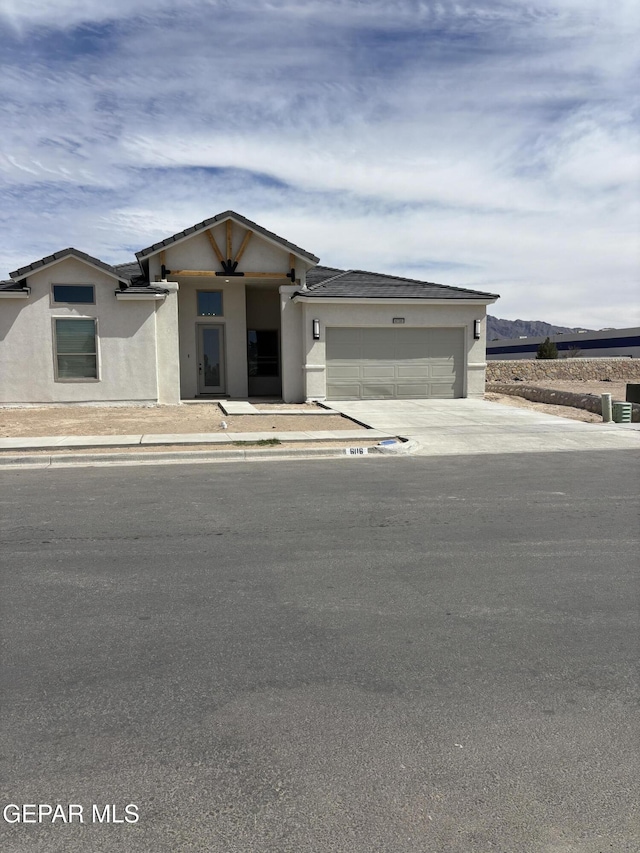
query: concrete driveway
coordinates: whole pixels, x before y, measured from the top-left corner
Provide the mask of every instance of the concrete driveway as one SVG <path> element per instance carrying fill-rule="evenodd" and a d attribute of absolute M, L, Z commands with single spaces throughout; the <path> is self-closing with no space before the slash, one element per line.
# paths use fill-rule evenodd
<path fill-rule="evenodd" d="M 453 455 L 460 454 L 620 449 L 640 448 L 640 424 L 601 424 L 587 423 L 499 404 L 480 399 L 431 400 L 325 401 L 331 408 L 370 427 L 418 441 L 418 455 Z"/>

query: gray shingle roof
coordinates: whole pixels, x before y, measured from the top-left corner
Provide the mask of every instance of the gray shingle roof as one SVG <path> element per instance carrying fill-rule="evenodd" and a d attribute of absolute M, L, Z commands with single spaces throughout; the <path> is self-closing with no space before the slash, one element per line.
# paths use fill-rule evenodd
<path fill-rule="evenodd" d="M 9 273 L 13 279 L 19 279 L 37 270 L 54 262 L 71 256 L 90 263 L 121 280 L 129 280 L 114 267 L 109 265 L 98 259 L 72 247 L 69 247 L 33 262 L 19 269 Z"/>
<path fill-rule="evenodd" d="M 308 270 L 306 277 L 307 290 L 298 290 L 294 295 L 313 297 L 353 298 L 466 299 L 497 299 L 497 294 L 361 270 L 346 270 L 323 266 L 317 266 Z M 111 265 L 71 247 L 52 254 L 10 273 L 13 281 L 0 281 L 0 290 L 23 290 L 18 280 L 49 264 L 70 256 L 86 261 L 116 277 L 130 292 L 145 292 L 164 293 L 168 291 L 147 283 L 141 265 L 145 257 L 182 238 L 230 218 L 267 237 L 316 264 L 318 258 L 240 215 L 232 211 L 226 211 L 136 253 L 137 261 Z"/>
<path fill-rule="evenodd" d="M 113 269 L 117 271 L 120 276 L 130 281 L 137 280 L 142 278 L 142 273 L 138 261 L 113 265 Z"/>
<path fill-rule="evenodd" d="M 431 299 L 488 299 L 498 298 L 496 294 L 383 274 L 359 270 L 340 271 L 329 268 L 315 268 L 329 272 L 326 276 L 321 273 L 317 280 L 309 274 L 317 271 L 310 271 L 307 275 L 307 291 L 298 291 L 295 295 L 318 297 L 347 298 L 408 298 Z"/>
<path fill-rule="evenodd" d="M 233 219 L 247 228 L 278 243 L 293 253 L 301 256 L 314 263 L 318 262 L 319 258 L 252 221 L 247 219 L 234 211 L 228 210 L 171 236 L 136 253 L 136 257 L 140 260 L 157 252 L 183 238 L 207 229 L 216 224 L 229 218 Z"/>
<path fill-rule="evenodd" d="M 319 265 L 308 270 L 306 274 L 306 283 L 308 288 L 318 284 L 327 279 L 346 272 L 346 270 Z"/>

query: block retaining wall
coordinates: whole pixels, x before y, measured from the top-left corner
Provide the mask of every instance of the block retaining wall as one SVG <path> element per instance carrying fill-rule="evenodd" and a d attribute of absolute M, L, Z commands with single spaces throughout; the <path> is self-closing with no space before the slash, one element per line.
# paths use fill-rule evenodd
<path fill-rule="evenodd" d="M 539 359 L 505 360 L 491 360 L 487 361 L 486 382 L 508 382 L 518 379 L 524 381 L 541 381 L 553 379 L 589 381 L 614 380 L 633 382 L 640 382 L 640 359 L 620 358 L 609 358 Z"/>
<path fill-rule="evenodd" d="M 486 391 L 520 397 L 536 402 L 581 408 L 602 415 L 601 397 L 596 395 L 583 394 L 535 387 L 523 385 L 504 384 L 496 382 L 486 384 Z M 632 422 L 640 422 L 640 404 L 632 404 Z"/>

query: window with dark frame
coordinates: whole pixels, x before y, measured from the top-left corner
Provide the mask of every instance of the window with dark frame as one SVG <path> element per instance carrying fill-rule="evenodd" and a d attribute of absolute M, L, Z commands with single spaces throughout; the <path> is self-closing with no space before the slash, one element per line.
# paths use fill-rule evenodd
<path fill-rule="evenodd" d="M 95 290 L 94 285 L 72 285 L 54 284 L 52 286 L 54 303 L 75 304 L 95 304 Z"/>
<path fill-rule="evenodd" d="M 248 376 L 253 377 L 279 377 L 279 355 L 278 330 L 248 330 Z"/>
<path fill-rule="evenodd" d="M 97 360 L 96 323 L 95 319 L 77 318 L 55 318 L 55 338 L 56 380 L 63 380 L 97 379 Z"/>
<path fill-rule="evenodd" d="M 219 316 L 223 316 L 223 312 L 222 291 L 197 291 L 197 312 L 198 316 L 210 317 Z"/>

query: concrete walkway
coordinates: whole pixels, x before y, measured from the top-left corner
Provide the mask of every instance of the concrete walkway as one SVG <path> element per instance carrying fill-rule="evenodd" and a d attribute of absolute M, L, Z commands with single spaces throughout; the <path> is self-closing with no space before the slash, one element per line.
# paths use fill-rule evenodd
<path fill-rule="evenodd" d="M 598 424 L 582 422 L 478 399 L 446 400 L 327 401 L 326 405 L 360 422 L 387 433 L 418 441 L 417 455 L 442 455 L 480 453 L 508 453 L 640 448 L 640 424 Z"/>

